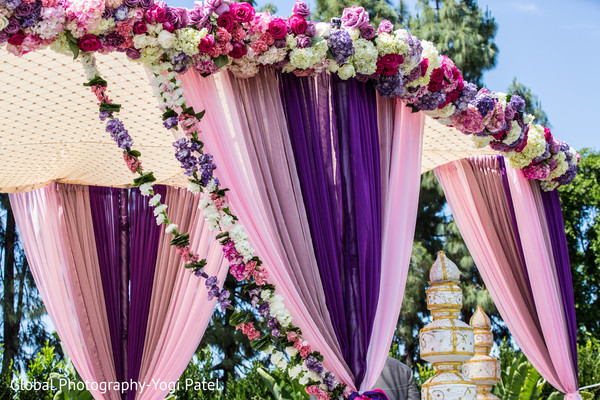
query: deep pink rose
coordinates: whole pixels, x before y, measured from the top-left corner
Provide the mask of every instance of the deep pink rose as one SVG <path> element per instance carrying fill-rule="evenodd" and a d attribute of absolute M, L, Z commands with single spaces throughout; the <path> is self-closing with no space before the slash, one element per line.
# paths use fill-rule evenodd
<path fill-rule="evenodd" d="M 429 63 L 428 59 L 426 58 L 422 59 L 420 64 L 421 70 L 421 77 L 424 77 L 426 74 L 428 69 Z"/>
<path fill-rule="evenodd" d="M 308 18 L 310 15 L 310 9 L 307 3 L 303 1 L 299 0 L 297 0 L 294 5 L 293 8 L 293 14 L 300 16 L 304 18 Z"/>
<path fill-rule="evenodd" d="M 253 19 L 255 15 L 255 10 L 249 3 L 243 2 L 241 3 L 231 3 L 230 7 L 230 11 L 236 21 L 241 23 L 248 22 Z"/>
<path fill-rule="evenodd" d="M 79 39 L 79 46 L 81 50 L 91 52 L 96 51 L 101 48 L 101 43 L 100 39 L 96 36 L 92 34 L 89 34 L 85 35 Z"/>
<path fill-rule="evenodd" d="M 175 25 L 173 25 L 170 21 L 166 21 L 162 23 L 163 29 L 169 31 L 167 32 L 174 33 L 175 31 Z"/>
<path fill-rule="evenodd" d="M 146 20 L 150 23 L 156 22 L 158 23 L 162 23 L 166 21 L 167 17 L 165 9 L 161 7 L 156 4 L 155 3 L 152 7 L 147 10 L 145 14 Z"/>
<path fill-rule="evenodd" d="M 344 9 L 341 19 L 342 21 L 342 26 L 346 27 L 350 29 L 359 29 L 369 24 L 369 15 L 363 7 L 356 6 L 352 6 L 352 7 Z"/>
<path fill-rule="evenodd" d="M 242 57 L 247 54 L 247 48 L 245 44 L 237 42 L 233 43 L 233 48 L 229 55 L 230 56 L 235 59 L 238 59 Z"/>
<path fill-rule="evenodd" d="M 288 22 L 293 32 L 298 35 L 303 34 L 306 32 L 308 25 L 305 19 L 302 17 L 298 15 L 292 15 L 288 20 Z"/>
<path fill-rule="evenodd" d="M 270 21 L 269 25 L 268 30 L 274 39 L 282 39 L 286 36 L 287 32 L 287 24 L 283 19 L 279 18 L 274 18 Z"/>
<path fill-rule="evenodd" d="M 133 26 L 133 32 L 138 35 L 141 34 L 143 34 L 147 32 L 147 27 L 146 23 L 142 22 L 136 22 Z"/>
<path fill-rule="evenodd" d="M 376 33 L 374 27 L 371 25 L 369 24 L 360 29 L 362 38 L 369 40 L 373 39 L 376 35 Z"/>
<path fill-rule="evenodd" d="M 235 23 L 234 18 L 231 13 L 228 12 L 221 15 L 217 18 L 217 25 L 225 29 L 229 32 L 233 30 Z"/>
<path fill-rule="evenodd" d="M 389 20 L 385 19 L 383 19 L 380 23 L 378 27 L 377 33 L 379 34 L 386 33 L 388 34 L 392 32 L 393 30 L 393 25 Z"/>
<path fill-rule="evenodd" d="M 382 57 L 382 62 L 384 66 L 384 67 L 393 69 L 397 70 L 399 65 L 403 62 L 403 56 L 398 54 L 387 54 Z"/>
<path fill-rule="evenodd" d="M 207 33 L 206 37 L 202 38 L 199 43 L 198 48 L 201 52 L 208 53 L 212 48 L 215 43 L 214 35 L 208 34 Z"/>
<path fill-rule="evenodd" d="M 17 32 L 9 37 L 8 39 L 8 43 L 15 46 L 20 46 L 23 42 L 25 38 L 25 35 L 21 32 Z"/>

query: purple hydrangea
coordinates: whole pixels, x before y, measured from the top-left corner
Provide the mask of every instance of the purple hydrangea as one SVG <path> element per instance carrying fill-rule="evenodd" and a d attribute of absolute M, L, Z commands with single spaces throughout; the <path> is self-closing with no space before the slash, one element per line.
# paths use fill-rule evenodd
<path fill-rule="evenodd" d="M 468 82 L 466 82 L 463 89 L 454 103 L 458 111 L 456 112 L 460 112 L 466 109 L 469 103 L 473 100 L 477 93 L 477 88 L 475 84 Z"/>
<path fill-rule="evenodd" d="M 330 35 L 327 40 L 329 48 L 334 57 L 334 59 L 339 65 L 343 65 L 347 61 L 349 57 L 353 55 L 355 51 L 353 44 L 352 39 L 347 31 L 343 30 L 334 30 Z"/>
<path fill-rule="evenodd" d="M 114 118 L 109 120 L 106 125 L 106 131 L 110 133 L 113 140 L 117 143 L 118 147 L 125 150 L 129 150 L 133 144 L 133 141 L 128 132 L 124 127 L 122 123 L 118 118 Z"/>
<path fill-rule="evenodd" d="M 525 102 L 520 96 L 516 95 L 512 95 L 509 104 L 514 110 L 519 111 L 523 111 L 525 107 Z"/>
<path fill-rule="evenodd" d="M 427 110 L 429 111 L 437 109 L 445 100 L 447 94 L 442 90 L 434 92 L 428 92 L 419 98 L 415 105 L 419 110 Z"/>
<path fill-rule="evenodd" d="M 475 96 L 475 99 L 470 103 L 476 106 L 483 119 L 485 118 L 489 112 L 491 112 L 494 108 L 495 103 L 493 98 L 489 97 L 488 93 L 480 93 Z"/>
<path fill-rule="evenodd" d="M 1 2 L 0 0 L 0 5 L 4 6 L 4 7 L 10 11 L 14 11 L 22 2 L 22 0 L 2 0 Z"/>
<path fill-rule="evenodd" d="M 29 15 L 29 16 L 21 18 L 21 26 L 23 29 L 32 27 L 33 26 L 37 24 L 39 20 L 39 18 L 34 15 Z"/>
<path fill-rule="evenodd" d="M 119 21 L 123 21 L 123 20 L 127 19 L 129 9 L 125 4 L 121 4 L 115 11 L 114 14 L 114 18 Z"/>
<path fill-rule="evenodd" d="M 405 88 L 406 78 L 402 77 L 398 72 L 394 75 L 390 76 L 385 75 L 381 75 L 376 84 L 376 88 L 381 96 L 386 98 L 399 97 L 403 96 L 405 93 Z"/>
<path fill-rule="evenodd" d="M 186 54 L 184 52 L 180 52 L 180 53 L 171 57 L 171 61 L 174 67 L 173 66 L 174 71 L 180 74 L 181 74 L 187 71 L 187 70 L 191 65 L 191 57 L 190 57 Z"/>
<path fill-rule="evenodd" d="M 532 163 L 536 164 L 541 162 L 545 160 L 550 157 L 550 146 L 547 142 L 546 145 L 546 147 L 544 151 L 541 155 L 537 157 L 532 160 Z"/>
<path fill-rule="evenodd" d="M 566 185 L 572 182 L 575 177 L 577 173 L 578 168 L 577 164 L 573 163 L 574 164 L 570 164 L 566 172 L 557 179 L 557 182 L 561 185 Z"/>

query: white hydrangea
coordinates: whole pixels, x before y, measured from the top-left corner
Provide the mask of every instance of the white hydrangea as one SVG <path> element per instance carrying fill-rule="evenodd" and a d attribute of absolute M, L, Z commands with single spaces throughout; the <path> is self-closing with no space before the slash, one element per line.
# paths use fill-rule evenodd
<path fill-rule="evenodd" d="M 238 78 L 246 79 L 255 76 L 259 70 L 258 63 L 252 61 L 248 55 L 236 60 L 230 65 L 229 70 Z"/>
<path fill-rule="evenodd" d="M 313 63 L 313 51 L 310 47 L 308 48 L 293 48 L 289 55 L 290 63 L 295 67 L 299 69 L 303 69 L 304 70 L 309 68 Z"/>
<path fill-rule="evenodd" d="M 425 111 L 425 114 L 430 116 L 434 118 L 447 118 L 451 116 L 456 112 L 456 108 L 454 104 L 450 103 L 441 109 L 437 109 L 429 111 Z"/>
<path fill-rule="evenodd" d="M 441 63 L 442 61 L 437 50 L 433 44 L 429 41 L 423 40 L 421 44 L 423 48 L 422 54 L 422 58 L 427 58 L 429 62 L 427 72 L 424 76 L 420 77 L 415 80 L 406 84 L 407 87 L 412 87 L 425 86 L 429 83 L 431 74 L 434 69 L 441 67 Z"/>
<path fill-rule="evenodd" d="M 520 152 L 513 151 L 509 152 L 507 156 L 511 167 L 518 169 L 524 168 L 530 164 L 533 159 L 543 154 L 546 148 L 546 142 L 543 127 L 539 125 L 530 125 L 528 135 L 527 144 L 524 149 Z"/>
<path fill-rule="evenodd" d="M 297 46 L 297 40 L 295 37 L 295 36 L 287 34 L 285 38 L 287 47 L 289 49 L 295 49 Z"/>
<path fill-rule="evenodd" d="M 544 180 L 540 182 L 540 186 L 543 191 L 551 191 L 555 189 L 559 186 L 559 183 L 554 181 L 550 181 Z"/>
<path fill-rule="evenodd" d="M 471 135 L 471 138 L 475 147 L 478 148 L 483 148 L 489 145 L 489 143 L 493 140 L 493 136 L 485 136 L 483 137 L 475 135 Z"/>
<path fill-rule="evenodd" d="M 505 109 L 507 104 L 507 94 L 502 92 L 495 92 L 491 94 L 492 99 L 493 98 L 496 98 L 501 105 L 502 105 L 503 109 Z"/>
<path fill-rule="evenodd" d="M 141 52 L 140 61 L 146 65 L 150 65 L 156 63 L 162 55 L 162 51 L 161 51 L 156 47 L 145 47 Z"/>
<path fill-rule="evenodd" d="M 281 61 L 285 59 L 287 53 L 285 48 L 276 48 L 275 46 L 271 46 L 268 50 L 260 54 L 256 59 L 259 64 L 266 65 L 271 65 Z"/>
<path fill-rule="evenodd" d="M 109 19 L 102 19 L 98 27 L 89 33 L 96 35 L 100 35 L 106 33 L 111 30 L 116 26 L 115 20 L 111 18 Z"/>
<path fill-rule="evenodd" d="M 334 60 L 330 60 L 330 62 L 328 66 L 328 71 L 332 73 L 336 73 L 339 69 L 340 67 L 338 63 Z"/>
<path fill-rule="evenodd" d="M 527 125 L 532 124 L 535 119 L 535 117 L 533 115 L 529 114 L 525 114 L 523 118 L 523 121 L 525 125 Z"/>
<path fill-rule="evenodd" d="M 200 44 L 201 39 L 205 37 L 208 31 L 207 31 L 206 27 L 199 31 L 195 29 L 188 27 L 189 28 L 180 29 L 176 31 L 176 40 L 174 44 L 174 48 L 179 51 L 184 53 L 191 57 L 199 53 L 198 45 Z M 159 36 L 163 34 L 164 30 Z"/>
<path fill-rule="evenodd" d="M 567 170 L 569 165 L 567 161 L 566 160 L 566 154 L 562 151 L 557 154 L 551 157 L 557 161 L 557 167 L 552 171 L 550 173 L 546 180 L 552 180 L 557 178 L 564 174 Z"/>
<path fill-rule="evenodd" d="M 378 35 L 375 40 L 378 51 L 380 55 L 391 54 L 404 54 L 408 52 L 409 48 L 408 44 L 404 41 L 402 37 L 397 36 L 394 34 L 383 33 Z"/>
<path fill-rule="evenodd" d="M 357 73 L 368 75 L 374 74 L 377 68 L 378 52 L 371 40 L 359 39 L 354 44 L 355 49 L 355 53 L 353 57 L 353 62 Z"/>
<path fill-rule="evenodd" d="M 71 50 L 70 51 L 69 43 L 64 32 L 61 32 L 51 44 L 50 47 L 53 51 L 60 54 L 72 56 L 73 54 Z"/>

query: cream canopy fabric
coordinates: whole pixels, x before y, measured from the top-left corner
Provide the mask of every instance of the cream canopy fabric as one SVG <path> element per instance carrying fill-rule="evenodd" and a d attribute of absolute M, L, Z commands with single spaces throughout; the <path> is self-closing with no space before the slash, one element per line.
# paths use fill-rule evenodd
<path fill-rule="evenodd" d="M 52 181 L 104 186 L 129 187 L 133 177 L 123 162 L 121 150 L 117 148 L 97 116 L 96 97 L 82 84 L 85 80 L 81 65 L 70 57 L 45 50 L 18 57 L 0 51 L 0 192 L 20 192 L 42 187 Z M 173 136 L 162 126 L 161 116 L 144 68 L 126 59 L 125 54 L 113 53 L 109 55 L 98 55 L 98 68 L 109 83 L 109 96 L 123 106 L 119 116 L 142 154 L 141 159 L 145 170 L 152 171 L 160 184 L 187 186 L 187 181 L 174 157 Z M 470 139 L 455 129 L 443 126 L 431 118 L 426 119 L 422 172 L 457 159 L 480 154 L 497 154 L 489 149 L 474 149 Z"/>

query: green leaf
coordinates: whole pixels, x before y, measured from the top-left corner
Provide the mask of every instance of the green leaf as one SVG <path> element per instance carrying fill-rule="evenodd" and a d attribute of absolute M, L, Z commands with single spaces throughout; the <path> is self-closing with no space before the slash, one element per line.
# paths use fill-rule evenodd
<path fill-rule="evenodd" d="M 162 117 L 163 121 L 169 118 L 173 117 L 177 117 L 179 115 L 172 109 L 168 109 L 163 113 Z"/>
<path fill-rule="evenodd" d="M 235 311 L 231 316 L 229 319 L 229 325 L 235 327 L 243 323 L 247 322 L 249 318 L 248 318 L 247 314 L 241 311 Z"/>
<path fill-rule="evenodd" d="M 271 341 L 269 337 L 270 336 L 264 335 L 263 336 L 256 340 L 249 341 L 251 346 L 254 350 L 262 351 L 266 350 L 271 344 Z"/>
<path fill-rule="evenodd" d="M 311 38 L 312 44 L 311 42 L 311 47 L 313 47 L 320 42 L 324 40 L 324 38 L 320 37 L 313 37 Z"/>
<path fill-rule="evenodd" d="M 197 119 L 200 120 L 204 117 L 206 110 L 202 110 L 201 112 L 194 114 Z"/>
<path fill-rule="evenodd" d="M 213 58 L 213 61 L 218 68 L 220 68 L 228 64 L 229 60 L 228 56 L 223 54 L 216 58 Z"/>
<path fill-rule="evenodd" d="M 138 187 L 142 185 L 142 184 L 154 182 L 156 181 L 156 179 L 153 175 L 153 172 L 149 172 L 144 174 L 143 174 L 139 177 L 134 179 L 133 187 Z"/>
<path fill-rule="evenodd" d="M 68 31 L 65 31 L 65 35 L 67 39 L 69 48 L 73 54 L 73 58 L 74 60 L 78 58 L 80 49 L 79 47 L 78 40 L 74 38 L 70 31 L 66 30 Z"/>
<path fill-rule="evenodd" d="M 129 155 L 135 157 L 140 157 L 141 155 L 141 153 L 139 151 L 135 150 L 130 150 L 126 153 Z"/>
<path fill-rule="evenodd" d="M 194 271 L 196 271 L 205 267 L 207 263 L 207 261 L 206 259 L 202 259 L 202 260 L 193 263 L 189 263 L 185 265 L 185 268 L 190 269 L 191 269 Z"/>
<path fill-rule="evenodd" d="M 222 232 L 215 236 L 217 237 L 214 238 L 218 239 L 222 239 L 221 238 L 227 237 L 229 236 L 229 232 L 227 231 L 223 232 Z"/>
<path fill-rule="evenodd" d="M 100 104 L 99 109 L 101 111 L 107 111 L 116 112 L 120 112 L 121 106 L 122 105 L 118 104 L 107 103 L 104 102 Z"/>
<path fill-rule="evenodd" d="M 416 113 L 420 111 L 414 104 L 407 104 L 406 106 L 410 108 L 411 109 L 411 113 Z"/>
<path fill-rule="evenodd" d="M 84 86 L 89 87 L 97 85 L 105 87 L 107 86 L 107 81 L 100 77 L 100 76 L 96 76 L 86 83 L 83 84 Z"/>
<path fill-rule="evenodd" d="M 178 233 L 169 243 L 173 246 L 180 247 L 184 247 L 189 245 L 189 237 L 190 237 L 189 233 Z"/>

